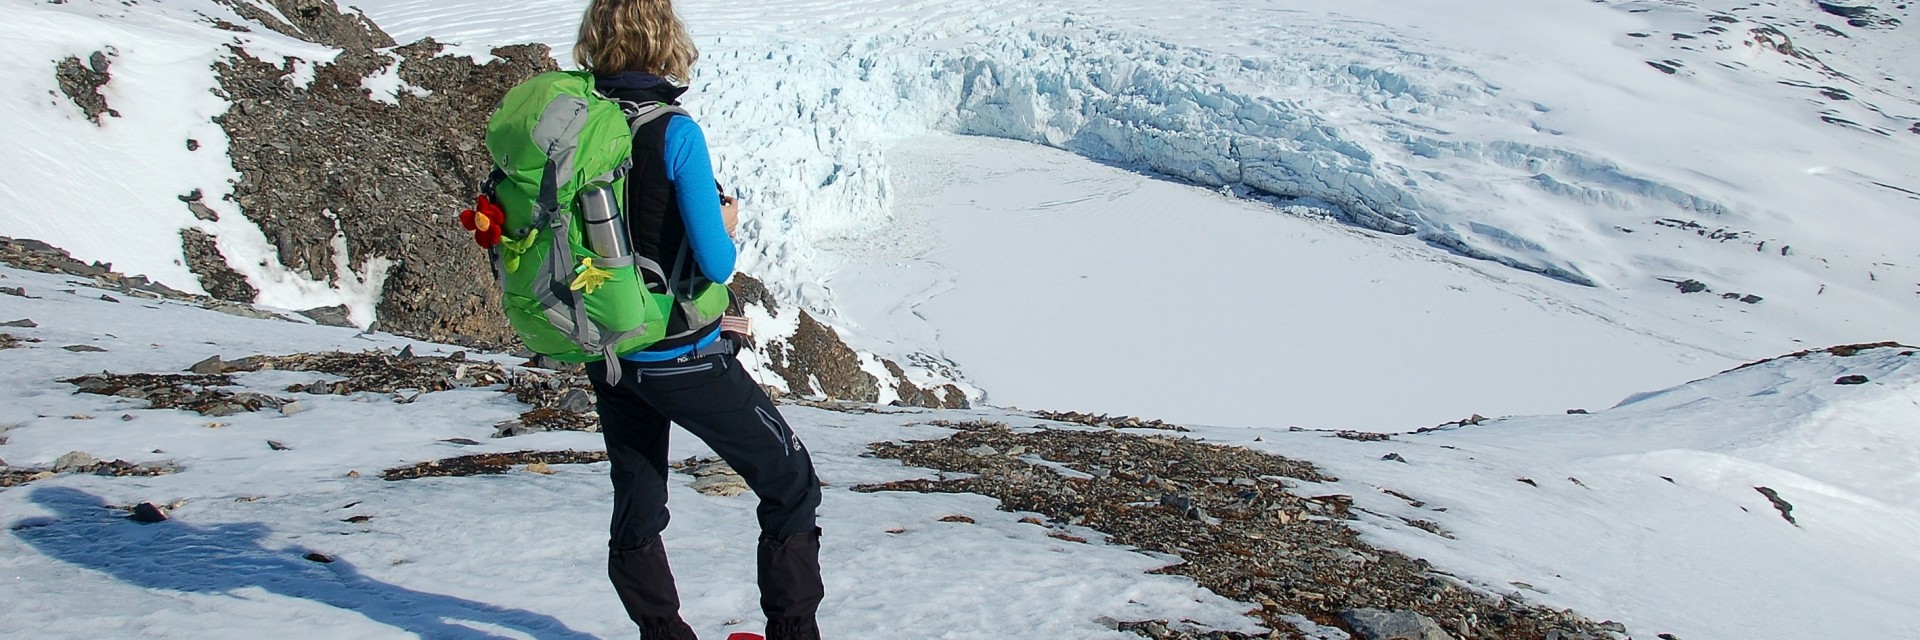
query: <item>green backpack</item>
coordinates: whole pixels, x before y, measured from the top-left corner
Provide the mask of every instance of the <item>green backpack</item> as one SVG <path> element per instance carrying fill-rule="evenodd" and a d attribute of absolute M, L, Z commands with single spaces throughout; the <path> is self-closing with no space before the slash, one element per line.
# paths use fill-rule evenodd
<path fill-rule="evenodd" d="M 610 100 L 596 92 L 592 75 L 584 72 L 550 72 L 534 77 L 509 91 L 489 122 L 485 141 L 496 167 L 484 190 L 504 215 L 503 234 L 492 254 L 502 287 L 505 315 L 528 349 L 563 362 L 591 362 L 642 349 L 665 338 L 670 315 L 677 306 L 697 328 L 722 314 L 728 302 L 725 286 L 703 283 L 696 295 L 682 294 L 657 262 L 637 255 L 614 257 L 597 255 L 584 240 L 581 194 L 597 189 L 608 189 L 621 210 L 625 209 L 627 175 L 632 168 L 633 135 L 645 124 L 684 110 L 664 103 L 637 105 Z M 621 367 L 608 367 L 608 383 L 618 383 Z"/>

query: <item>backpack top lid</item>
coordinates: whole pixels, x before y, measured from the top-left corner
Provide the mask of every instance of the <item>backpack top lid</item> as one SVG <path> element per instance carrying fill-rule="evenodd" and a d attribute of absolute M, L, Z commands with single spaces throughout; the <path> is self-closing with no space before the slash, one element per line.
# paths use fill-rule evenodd
<path fill-rule="evenodd" d="M 545 72 L 509 90 L 487 125 L 486 144 L 503 178 L 497 188 L 511 235 L 518 235 L 534 223 L 542 204 L 558 209 L 571 202 L 580 190 L 599 184 L 610 184 L 630 162 L 631 136 L 625 115 L 618 104 L 597 94 L 593 75 L 583 72 Z M 552 198 L 552 202 L 539 202 L 543 195 Z M 543 186 L 552 190 L 543 194 Z"/>

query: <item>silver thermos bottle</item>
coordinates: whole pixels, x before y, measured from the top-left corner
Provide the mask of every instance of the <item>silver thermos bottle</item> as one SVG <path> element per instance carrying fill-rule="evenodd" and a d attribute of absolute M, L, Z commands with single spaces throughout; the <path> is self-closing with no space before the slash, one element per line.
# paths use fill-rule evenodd
<path fill-rule="evenodd" d="M 631 254 L 631 245 L 620 209 L 611 190 L 605 186 L 588 188 L 579 193 L 578 200 L 586 225 L 583 234 L 583 238 L 588 248 L 602 258 L 621 258 Z"/>

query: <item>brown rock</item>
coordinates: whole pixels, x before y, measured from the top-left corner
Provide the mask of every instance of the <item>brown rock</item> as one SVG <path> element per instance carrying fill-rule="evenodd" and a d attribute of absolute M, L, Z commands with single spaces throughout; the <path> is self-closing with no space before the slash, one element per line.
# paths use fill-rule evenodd
<path fill-rule="evenodd" d="M 197 219 L 205 221 L 218 221 L 219 217 L 217 213 L 202 202 L 198 200 L 194 200 L 187 203 L 189 210 Z"/>
<path fill-rule="evenodd" d="M 231 302 L 251 303 L 258 297 L 258 290 L 240 273 L 231 267 L 219 249 L 215 237 L 199 229 L 189 228 L 181 231 L 182 246 L 189 270 L 199 279 L 203 289 L 215 298 Z"/>
<path fill-rule="evenodd" d="M 101 123 L 101 115 L 121 117 L 117 111 L 109 107 L 104 96 L 99 92 L 111 79 L 109 72 L 110 61 L 105 53 L 97 51 L 92 54 L 87 62 L 83 63 L 79 58 L 70 56 L 58 63 L 56 67 L 56 78 L 61 91 L 80 108 L 85 117 L 97 125 Z"/>
<path fill-rule="evenodd" d="M 740 476 L 726 474 L 715 474 L 697 478 L 689 487 L 704 495 L 719 497 L 731 497 L 745 494 L 751 490 Z"/>
<path fill-rule="evenodd" d="M 321 307 L 298 311 L 299 314 L 315 321 L 315 323 L 324 326 L 351 328 L 356 328 L 349 316 L 349 311 L 343 304 L 329 307 Z"/>
<path fill-rule="evenodd" d="M 858 355 L 842 341 L 834 330 L 820 323 L 804 310 L 800 314 L 798 327 L 784 350 L 768 345 L 769 366 L 788 383 L 790 389 L 796 394 L 821 394 L 833 399 L 872 402 L 878 400 L 878 380 L 860 368 Z M 817 379 L 819 390 L 813 387 Z"/>
<path fill-rule="evenodd" d="M 149 524 L 167 521 L 169 517 L 164 509 L 149 502 L 141 502 L 132 509 L 128 519 L 136 522 Z"/>
<path fill-rule="evenodd" d="M 486 256 L 451 216 L 468 205 L 492 163 L 480 142 L 488 116 L 507 89 L 535 73 L 556 68 L 542 44 L 495 49 L 498 60 L 476 67 L 469 58 L 441 55 L 442 46 L 430 39 L 386 51 L 392 40 L 360 15 L 342 13 L 326 0 L 272 0 L 295 24 L 281 23 L 262 11 L 242 12 L 269 29 L 347 50 L 319 66 L 310 85 L 302 90 L 285 81 L 293 66 L 265 62 L 236 47 L 216 67 L 221 90 L 232 99 L 231 110 L 216 119 L 230 137 L 232 163 L 241 176 L 231 196 L 243 214 L 263 230 L 286 268 L 326 282 L 340 278 L 338 264 L 363 273 L 375 257 L 390 261 L 384 295 L 377 308 L 383 330 L 411 336 L 503 348 L 516 340 L 500 312 L 498 294 Z M 360 85 L 363 77 L 397 63 L 400 79 L 421 92 L 399 96 L 397 105 L 373 100 Z M 346 254 L 335 256 L 334 238 L 345 236 Z"/>
<path fill-rule="evenodd" d="M 208 375 L 218 375 L 226 372 L 227 368 L 220 356 L 214 355 L 191 366 L 188 371 L 195 374 Z"/>
<path fill-rule="evenodd" d="M 99 463 L 95 457 L 82 451 L 74 451 L 63 455 L 55 461 L 52 470 L 57 473 L 75 471 L 82 471 Z"/>

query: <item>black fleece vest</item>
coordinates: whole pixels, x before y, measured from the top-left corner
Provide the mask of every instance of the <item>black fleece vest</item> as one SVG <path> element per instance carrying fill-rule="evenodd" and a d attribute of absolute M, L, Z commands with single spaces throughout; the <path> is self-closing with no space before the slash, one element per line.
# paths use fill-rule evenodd
<path fill-rule="evenodd" d="M 632 152 L 633 166 L 627 178 L 626 214 L 629 235 L 635 254 L 660 264 L 669 278 L 679 275 L 678 291 L 689 292 L 708 281 L 693 260 L 688 245 L 684 221 L 677 203 L 677 190 L 667 176 L 664 152 L 666 129 L 674 115 L 652 120 L 635 133 Z M 683 87 L 662 86 L 648 89 L 606 89 L 602 93 L 610 98 L 644 105 L 657 102 L 678 105 L 678 99 L 687 89 Z M 648 347 L 649 351 L 667 350 L 696 343 L 718 327 L 718 322 L 684 337 L 667 339 Z M 677 307 L 670 315 L 667 331 L 669 336 L 688 331 L 687 320 Z"/>

